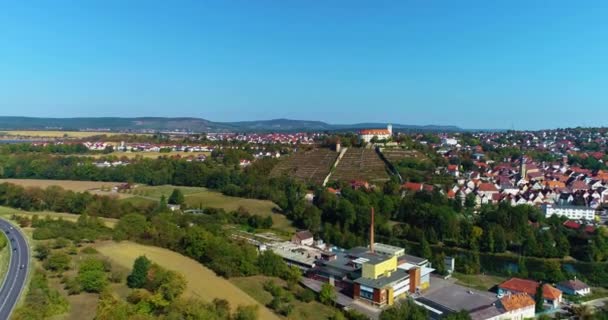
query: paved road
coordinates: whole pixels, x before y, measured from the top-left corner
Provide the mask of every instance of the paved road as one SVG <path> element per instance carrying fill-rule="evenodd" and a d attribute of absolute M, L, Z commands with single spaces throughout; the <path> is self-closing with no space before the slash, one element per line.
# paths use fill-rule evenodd
<path fill-rule="evenodd" d="M 8 271 L 1 283 L 0 292 L 0 319 L 9 319 L 12 312 L 21 294 L 25 285 L 29 266 L 29 249 L 24 235 L 16 228 L 12 228 L 12 225 L 4 219 L 0 218 L 0 232 L 4 232 L 9 240 L 10 255 L 10 262 Z"/>

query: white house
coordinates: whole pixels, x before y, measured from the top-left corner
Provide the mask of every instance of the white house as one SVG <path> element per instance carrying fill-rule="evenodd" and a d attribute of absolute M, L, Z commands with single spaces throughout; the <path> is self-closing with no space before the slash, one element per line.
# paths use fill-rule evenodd
<path fill-rule="evenodd" d="M 582 219 L 592 221 L 595 219 L 596 210 L 592 208 L 583 206 L 561 206 L 550 204 L 543 204 L 543 210 L 547 218 L 553 215 L 563 216 L 573 220 L 578 220 Z"/>
<path fill-rule="evenodd" d="M 585 296 L 591 294 L 591 289 L 588 285 L 581 281 L 575 278 L 574 280 L 569 280 L 561 282 L 556 285 L 557 288 L 565 293 L 570 295 L 574 295 Z"/>

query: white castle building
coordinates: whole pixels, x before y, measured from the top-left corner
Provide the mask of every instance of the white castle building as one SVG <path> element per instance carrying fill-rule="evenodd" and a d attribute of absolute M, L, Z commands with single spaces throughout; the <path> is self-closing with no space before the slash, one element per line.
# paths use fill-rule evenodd
<path fill-rule="evenodd" d="M 373 139 L 371 138 L 377 137 L 378 140 L 388 139 L 392 137 L 392 133 L 393 133 L 391 124 L 389 124 L 386 129 L 365 129 L 360 131 L 359 134 L 360 138 L 364 141 L 368 143 Z"/>

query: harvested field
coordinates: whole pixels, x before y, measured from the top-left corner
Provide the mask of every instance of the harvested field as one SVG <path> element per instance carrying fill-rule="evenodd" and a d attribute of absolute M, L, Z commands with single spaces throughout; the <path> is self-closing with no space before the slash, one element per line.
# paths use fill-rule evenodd
<path fill-rule="evenodd" d="M 150 159 L 156 159 L 159 157 L 173 157 L 177 156 L 182 157 L 188 157 L 192 156 L 197 157 L 202 155 L 209 156 L 211 152 L 184 152 L 180 151 L 170 152 L 126 152 L 117 151 L 107 154 L 89 154 L 75 155 L 78 156 L 83 156 L 97 158 L 105 158 L 109 156 L 113 156 L 113 157 L 133 159 L 138 157 Z"/>
<path fill-rule="evenodd" d="M 355 148 L 349 148 L 346 152 L 331 176 L 330 180 L 335 181 L 344 181 L 361 180 L 373 183 L 388 181 L 390 178 L 384 162 L 373 149 Z"/>
<path fill-rule="evenodd" d="M 280 163 L 275 166 L 271 173 L 271 176 L 279 176 L 285 174 L 305 182 L 319 185 L 322 184 L 332 167 L 338 155 L 337 152 L 327 149 L 315 149 L 307 152 L 295 153 L 284 159 L 282 159 Z"/>
<path fill-rule="evenodd" d="M 235 309 L 239 305 L 259 305 L 259 319 L 280 319 L 264 306 L 226 279 L 219 277 L 212 271 L 194 260 L 170 250 L 128 242 L 114 243 L 116 242 L 106 242 L 95 247 L 97 250 L 112 261 L 126 268 L 132 268 L 133 262 L 138 256 L 145 255 L 154 262 L 167 269 L 180 272 L 185 276 L 188 283 L 185 296 L 195 297 L 210 302 L 215 298 L 224 299 L 230 302 L 232 308 Z"/>
<path fill-rule="evenodd" d="M 119 133 L 108 132 L 82 131 L 59 131 L 47 130 L 49 131 L 41 130 L 10 130 L 8 131 L 1 131 L 0 133 L 6 136 L 15 137 L 42 138 L 84 138 L 103 135 L 109 136 L 118 135 Z"/>
<path fill-rule="evenodd" d="M 60 186 L 67 190 L 71 190 L 76 192 L 93 191 L 99 190 L 103 187 L 110 188 L 122 184 L 119 182 L 109 182 L 87 181 L 61 180 L 51 180 L 29 179 L 0 179 L 0 184 L 5 182 L 19 185 L 25 187 L 36 187 L 45 188 L 49 186 Z"/>

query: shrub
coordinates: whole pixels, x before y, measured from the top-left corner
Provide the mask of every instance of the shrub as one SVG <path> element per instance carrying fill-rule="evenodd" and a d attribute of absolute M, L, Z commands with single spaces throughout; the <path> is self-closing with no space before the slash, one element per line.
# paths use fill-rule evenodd
<path fill-rule="evenodd" d="M 300 292 L 299 296 L 298 296 L 301 301 L 307 303 L 312 302 L 314 299 L 315 301 L 316 296 L 315 292 L 309 289 L 305 289 Z"/>
<path fill-rule="evenodd" d="M 106 287 L 107 283 L 107 277 L 104 268 L 104 261 L 102 260 L 91 258 L 89 258 L 80 265 L 80 267 L 77 279 L 83 291 L 99 293 Z"/>
<path fill-rule="evenodd" d="M 59 249 L 67 247 L 69 244 L 70 246 L 70 240 L 66 239 L 67 238 L 59 237 L 61 238 L 57 238 L 53 243 L 52 248 L 55 249 Z"/>
<path fill-rule="evenodd" d="M 76 295 L 81 293 L 82 289 L 82 288 L 78 279 L 76 278 L 67 278 L 64 284 L 64 288 L 68 293 L 70 295 Z"/>
<path fill-rule="evenodd" d="M 81 250 L 81 253 L 86 254 L 95 254 L 99 253 L 95 248 L 88 246 Z"/>
<path fill-rule="evenodd" d="M 60 252 L 55 252 L 50 255 L 43 265 L 45 269 L 57 272 L 61 272 L 69 269 L 71 260 L 70 256 L 64 253 Z"/>
<path fill-rule="evenodd" d="M 124 278 L 124 274 L 122 272 L 118 271 L 113 271 L 110 273 L 109 280 L 113 283 L 120 283 L 122 282 Z"/>

